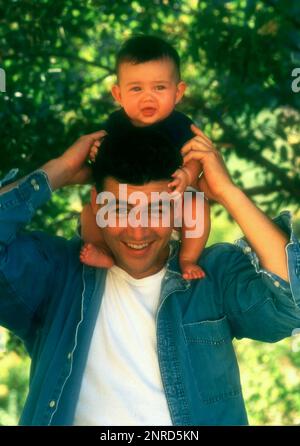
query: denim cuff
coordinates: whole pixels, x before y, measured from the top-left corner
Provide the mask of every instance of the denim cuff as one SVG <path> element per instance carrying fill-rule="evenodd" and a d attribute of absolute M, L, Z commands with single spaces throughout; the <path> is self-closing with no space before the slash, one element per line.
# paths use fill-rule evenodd
<path fill-rule="evenodd" d="M 52 191 L 49 183 L 47 174 L 42 170 L 37 170 L 18 182 L 14 187 L 0 195 L 0 244 L 5 244 L 10 243 L 15 236 L 18 230 L 30 222 L 36 210 L 50 198 Z M 12 169 L 0 182 L 2 187 L 14 181 L 18 172 L 18 169 Z"/>
<path fill-rule="evenodd" d="M 244 237 L 235 241 L 235 243 L 243 252 L 249 258 L 257 273 L 262 274 L 262 277 L 267 286 L 274 292 L 286 295 L 292 298 L 294 305 L 300 308 L 300 243 L 294 232 L 292 222 L 292 215 L 290 211 L 284 211 L 272 220 L 289 236 L 289 241 L 285 248 L 287 257 L 288 267 L 289 282 L 287 282 L 275 274 L 261 267 L 258 256 L 249 245 Z"/>
<path fill-rule="evenodd" d="M 0 178 L 0 188 L 4 187 L 5 185 L 9 184 L 9 183 L 14 181 L 19 171 L 19 169 L 15 168 L 13 168 L 6 174 L 2 180 Z"/>

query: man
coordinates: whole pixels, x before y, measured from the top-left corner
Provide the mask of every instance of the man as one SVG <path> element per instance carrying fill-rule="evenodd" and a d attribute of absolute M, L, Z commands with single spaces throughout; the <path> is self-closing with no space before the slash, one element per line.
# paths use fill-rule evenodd
<path fill-rule="evenodd" d="M 248 242 L 242 240 L 239 247 L 229 244 L 219 244 L 206 249 L 201 257 L 201 264 L 207 276 L 201 281 L 186 281 L 180 276 L 177 242 L 169 243 L 172 227 L 103 227 L 104 236 L 114 255 L 117 264 L 108 271 L 84 266 L 78 260 L 81 242 L 79 238 L 69 241 L 39 232 L 21 233 L 23 225 L 29 222 L 36 209 L 51 197 L 51 192 L 64 186 L 87 182 L 90 172 L 85 163 L 93 143 L 103 137 L 102 131 L 81 138 L 60 157 L 50 161 L 37 171 L 22 180 L 4 186 L 0 198 L 1 225 L 0 296 L 0 322 L 23 339 L 32 359 L 30 390 L 20 424 L 33 425 L 214 425 L 246 424 L 247 420 L 232 339 L 245 337 L 271 342 L 287 337 L 300 324 L 300 274 L 299 270 L 300 246 L 290 230 L 287 213 L 277 219 L 281 228 L 269 220 L 232 182 L 220 155 L 202 132 L 196 128 L 197 135 L 183 149 L 185 160 L 198 159 L 204 168 L 198 186 L 208 197 L 221 203 L 241 227 Z M 104 190 L 119 198 L 120 184 L 127 183 L 129 193 L 141 191 L 151 198 L 151 192 L 168 191 L 169 175 L 173 171 L 171 150 L 165 138 L 137 129 L 130 136 L 107 137 L 100 151 L 101 161 L 95 179 L 98 190 Z M 161 166 L 159 176 L 151 177 L 151 163 Z M 93 191 L 91 204 L 96 213 L 101 207 Z M 137 149 L 152 142 L 151 152 Z M 115 212 L 120 216 L 120 202 Z M 128 165 L 129 155 L 134 164 Z M 137 139 L 140 144 L 130 144 Z"/>

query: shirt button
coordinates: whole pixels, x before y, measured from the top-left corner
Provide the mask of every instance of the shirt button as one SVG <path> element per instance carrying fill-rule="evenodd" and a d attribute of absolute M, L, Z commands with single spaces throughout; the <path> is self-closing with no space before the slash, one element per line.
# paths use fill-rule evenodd
<path fill-rule="evenodd" d="M 248 253 L 252 252 L 251 251 L 251 249 L 248 245 L 247 247 L 245 247 L 243 251 L 244 251 L 245 254 Z"/>
<path fill-rule="evenodd" d="M 52 409 L 56 404 L 56 403 L 53 399 L 49 404 L 49 405 Z"/>
<path fill-rule="evenodd" d="M 31 181 L 31 185 L 34 186 L 37 184 L 36 180 L 33 178 Z"/>
<path fill-rule="evenodd" d="M 36 184 L 33 186 L 35 191 L 38 191 L 40 188 L 38 184 Z"/>
<path fill-rule="evenodd" d="M 279 287 L 280 287 L 280 285 L 279 281 L 274 281 L 274 286 Z"/>
<path fill-rule="evenodd" d="M 72 354 L 70 351 L 67 356 L 68 359 L 70 360 L 72 356 Z"/>

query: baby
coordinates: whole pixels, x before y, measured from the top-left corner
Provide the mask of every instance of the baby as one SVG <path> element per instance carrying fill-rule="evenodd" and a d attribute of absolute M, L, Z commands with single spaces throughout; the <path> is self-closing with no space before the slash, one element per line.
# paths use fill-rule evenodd
<path fill-rule="evenodd" d="M 116 70 L 117 74 L 117 84 L 112 87 L 112 95 L 122 108 L 111 114 L 105 127 L 106 132 L 119 132 L 134 126 L 141 127 L 150 126 L 167 134 L 179 150 L 191 139 L 195 136 L 191 129 L 192 121 L 182 113 L 174 110 L 184 94 L 187 85 L 180 79 L 180 59 L 175 49 L 162 39 L 151 36 L 137 36 L 128 40 L 122 47 L 117 56 Z M 81 217 L 82 236 L 85 243 L 80 254 L 80 260 L 84 263 L 95 267 L 109 268 L 114 264 L 114 260 L 101 235 L 101 229 L 97 226 L 95 217 L 90 206 L 86 205 L 83 210 Z M 181 240 L 179 262 L 183 277 L 188 280 L 204 278 L 205 274 L 201 267 L 196 263 L 207 241 L 210 229 L 210 215 L 208 202 L 204 199 L 204 231 L 202 236 L 197 238 L 186 238 L 186 231 L 190 231 L 194 228 L 184 226 L 186 222 L 182 221 Z M 172 174 L 173 179 L 168 186 L 177 192 L 182 194 L 188 186 L 197 187 L 197 180 L 202 170 L 200 162 L 192 160 Z M 95 158 L 100 143 L 96 143 L 92 149 L 91 154 L 91 160 Z M 196 207 L 196 198 L 194 193 L 190 204 L 192 212 Z"/>

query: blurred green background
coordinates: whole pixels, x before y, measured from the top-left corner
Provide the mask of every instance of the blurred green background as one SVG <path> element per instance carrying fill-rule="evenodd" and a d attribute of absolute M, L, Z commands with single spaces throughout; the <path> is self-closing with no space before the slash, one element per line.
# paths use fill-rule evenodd
<path fill-rule="evenodd" d="M 6 93 L 0 93 L 0 175 L 17 166 L 23 176 L 57 155 L 81 135 L 101 128 L 101 124 L 116 107 L 110 95 L 110 88 L 114 80 L 114 55 L 122 41 L 136 32 L 166 37 L 178 50 L 182 59 L 183 75 L 189 86 L 186 96 L 178 108 L 193 118 L 222 152 L 235 181 L 271 217 L 287 207 L 295 213 L 295 231 L 300 232 L 300 117 L 299 113 L 300 95 L 292 91 L 292 70 L 300 65 L 300 6 L 298 0 L 200 0 L 105 1 L 51 0 L 0 0 L 0 67 L 6 71 Z M 296 343 L 297 339 L 288 339 L 276 344 L 264 344 L 244 339 L 235 344 L 239 359 L 245 398 L 251 424 L 300 424 L 300 347 Z M 27 392 L 29 361 L 19 340 L 0 328 L 0 425 L 16 424 Z M 60 191 L 37 214 L 30 228 L 37 228 L 68 237 L 72 236 L 82 204 L 88 200 L 89 187 L 74 187 Z M 239 230 L 217 204 L 212 207 L 212 231 L 209 244 L 221 241 L 232 241 L 239 236 Z"/>

